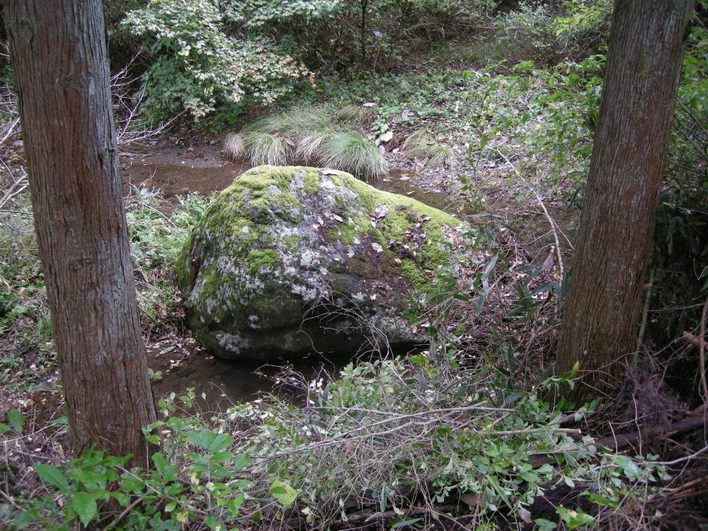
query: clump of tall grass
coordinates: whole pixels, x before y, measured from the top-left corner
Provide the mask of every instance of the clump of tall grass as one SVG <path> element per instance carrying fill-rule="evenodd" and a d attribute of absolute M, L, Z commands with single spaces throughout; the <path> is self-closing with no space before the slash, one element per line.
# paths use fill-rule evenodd
<path fill-rule="evenodd" d="M 403 151 L 409 156 L 423 160 L 425 167 L 430 168 L 449 167 L 455 164 L 455 157 L 452 149 L 438 142 L 433 135 L 424 130 L 419 130 L 410 135 L 404 142 L 402 146 Z"/>
<path fill-rule="evenodd" d="M 362 179 L 384 175 L 387 171 L 387 163 L 373 142 L 366 138 L 361 129 L 370 117 L 370 110 L 350 104 L 342 109 L 334 109 L 328 106 L 298 107 L 287 112 L 268 116 L 246 126 L 241 132 L 227 135 L 224 142 L 224 150 L 227 156 L 234 160 L 246 160 L 255 165 L 265 164 L 274 165 L 295 164 L 322 165 L 349 172 Z"/>
<path fill-rule="evenodd" d="M 332 134 L 321 143 L 321 157 L 326 166 L 343 170 L 357 177 L 368 176 L 379 176 L 387 173 L 387 164 L 376 146 L 361 134 L 357 132 L 346 131 Z"/>
<path fill-rule="evenodd" d="M 276 134 L 263 131 L 251 131 L 245 138 L 245 147 L 253 164 L 258 165 L 264 164 L 271 165 L 282 165 L 286 163 L 291 149 L 289 144 L 286 139 Z"/>

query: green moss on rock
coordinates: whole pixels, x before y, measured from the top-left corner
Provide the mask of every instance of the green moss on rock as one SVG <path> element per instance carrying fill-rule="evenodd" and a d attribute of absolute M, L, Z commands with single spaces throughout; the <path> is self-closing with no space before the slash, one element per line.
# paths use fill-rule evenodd
<path fill-rule="evenodd" d="M 416 337 L 399 314 L 405 309 L 407 292 L 427 288 L 439 267 L 453 268 L 458 264 L 462 224 L 458 219 L 407 197 L 380 191 L 344 172 L 312 168 L 260 166 L 242 174 L 220 194 L 197 225 L 182 252 L 177 267 L 178 280 L 187 297 L 186 308 L 194 336 L 216 354 L 226 357 L 268 359 L 277 355 L 296 355 L 315 347 L 329 350 L 350 349 L 363 340 L 361 329 L 367 329 L 337 315 L 351 315 L 352 304 L 384 330 L 390 343 L 413 341 Z M 325 315 L 328 326 L 320 326 Z"/>
<path fill-rule="evenodd" d="M 273 249 L 253 249 L 248 254 L 246 259 L 248 266 L 248 273 L 252 275 L 260 273 L 266 273 L 275 269 L 275 268 L 279 263 L 278 257 L 276 253 Z"/>

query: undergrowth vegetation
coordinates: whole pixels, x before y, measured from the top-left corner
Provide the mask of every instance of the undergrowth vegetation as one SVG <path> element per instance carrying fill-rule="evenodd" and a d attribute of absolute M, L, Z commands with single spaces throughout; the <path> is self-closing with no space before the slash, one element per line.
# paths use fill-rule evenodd
<path fill-rule="evenodd" d="M 0 337 L 3 347 L 3 355 L 0 359 L 0 382 L 10 387 L 20 385 L 24 377 L 39 382 L 57 367 L 52 340 L 52 327 L 46 300 L 46 290 L 34 233 L 29 197 L 23 194 L 7 205 L 11 209 L 0 214 Z M 179 207 L 166 214 L 165 202 L 156 190 L 134 188 L 126 201 L 134 269 L 140 307 L 144 330 L 151 336 L 181 325 L 181 312 L 179 295 L 173 279 L 172 268 L 190 228 L 206 209 L 208 201 L 201 196 L 191 195 L 181 198 Z"/>
<path fill-rule="evenodd" d="M 615 523 L 652 526 L 657 516 L 637 511 L 669 476 L 655 457 L 631 458 L 598 446 L 578 429 L 565 428 L 563 413 L 537 397 L 549 386 L 570 385 L 572 381 L 551 379 L 527 390 L 508 388 L 506 376 L 450 351 L 437 358 L 428 351 L 408 358 L 348 365 L 334 382 L 324 375 L 309 382 L 294 372 L 283 375 L 307 401 L 304 408 L 273 395 L 250 403 L 238 404 L 216 416 L 197 413 L 186 418 L 173 415 L 182 407 L 193 407 L 194 392 L 160 401 L 162 419 L 146 429 L 152 441 L 161 445 L 162 451 L 153 456 L 153 469 L 124 469 L 124 460 L 92 451 L 61 468 L 38 461 L 33 465 L 42 483 L 36 496 L 14 522 L 18 526 L 68 527 L 80 523 L 131 529 L 203 526 L 213 529 L 254 526 L 319 527 L 383 523 L 424 529 L 434 523 L 507 528 L 533 523 L 541 529 L 574 528 Z M 21 416 L 12 429 L 21 434 Z"/>

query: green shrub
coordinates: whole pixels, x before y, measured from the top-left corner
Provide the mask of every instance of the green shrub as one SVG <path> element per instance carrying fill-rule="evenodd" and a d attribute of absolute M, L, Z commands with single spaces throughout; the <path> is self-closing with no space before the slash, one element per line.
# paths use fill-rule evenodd
<path fill-rule="evenodd" d="M 128 13 L 123 23 L 133 34 L 143 39 L 154 59 L 146 74 L 146 107 L 151 118 L 160 119 L 187 110 L 195 120 L 219 110 L 226 116 L 237 116 L 250 103 L 268 104 L 291 91 L 294 83 L 306 74 L 306 70 L 290 56 L 283 54 L 269 41 L 253 37 L 247 39 L 230 35 L 227 31 L 227 21 L 217 0 L 198 0 L 187 2 L 175 0 L 152 0 L 146 7 Z"/>
<path fill-rule="evenodd" d="M 570 47 L 580 50 L 596 51 L 606 40 L 609 30 L 612 11 L 612 0 L 566 0 L 565 5 L 564 15 L 556 18 L 553 23 L 556 35 L 563 46 Z"/>
<path fill-rule="evenodd" d="M 243 470 L 251 463 L 247 454 L 230 452 L 234 439 L 227 434 L 211 431 L 197 418 L 188 419 L 170 418 L 147 429 L 160 426 L 166 436 L 162 441 L 162 451 L 151 456 L 153 467 L 149 469 L 125 469 L 126 458 L 112 457 L 94 449 L 72 460 L 63 468 L 40 462 L 33 463 L 33 468 L 43 484 L 43 494 L 25 502 L 25 509 L 16 515 L 12 523 L 17 530 L 29 527 L 37 529 L 69 529 L 90 526 L 129 529 L 181 529 L 187 523 L 203 528 L 224 529 L 227 523 L 238 521 L 251 482 L 245 478 Z M 160 436 L 147 435 L 152 442 L 160 442 Z M 111 504 L 121 510 L 110 511 Z M 188 394 L 183 400 L 190 401 Z"/>
<path fill-rule="evenodd" d="M 192 408 L 196 398 L 192 390 L 177 398 L 174 393 L 158 404 L 163 419 L 146 428 L 147 440 L 162 447 L 152 458 L 152 469 L 125 469 L 125 460 L 93 451 L 62 466 L 34 461 L 32 475 L 44 484 L 15 498 L 11 524 L 18 528 L 69 528 L 73 526 L 120 527 L 125 529 L 236 528 L 274 528 L 286 522 L 302 527 L 323 529 L 362 510 L 372 512 L 370 521 L 383 521 L 384 513 L 398 515 L 386 522 L 394 526 L 410 518 L 409 509 L 425 507 L 419 525 L 432 527 L 440 504 L 464 501 L 476 510 L 469 514 L 471 525 L 490 525 L 501 516 L 513 529 L 531 521 L 530 505 L 562 486 L 566 503 L 556 509 L 554 520 L 598 525 L 615 512 L 642 511 L 642 503 L 656 492 L 655 483 L 668 478 L 665 468 L 650 457 L 631 457 L 597 446 L 589 436 L 576 441 L 580 431 L 561 427 L 561 412 L 538 398 L 552 386 L 568 384 L 568 379 L 550 379 L 537 388 L 522 390 L 507 387 L 508 374 L 463 361 L 451 351 L 346 366 L 334 382 L 319 378 L 310 381 L 291 371 L 280 375 L 296 385 L 307 404 L 304 408 L 270 394 L 255 402 L 237 404 L 224 413 L 176 417 L 177 409 Z M 21 438 L 22 417 L 14 413 L 8 420 L 12 426 L 0 424 L 0 431 Z M 535 516 L 538 527 L 554 523 Z M 576 414 L 581 420 L 586 408 Z"/>
<path fill-rule="evenodd" d="M 489 18 L 497 6 L 498 0 L 410 0 L 403 2 L 387 0 L 226 0 L 220 3 L 230 35 L 239 35 L 249 39 L 265 37 L 300 59 L 312 69 L 349 70 L 355 65 L 359 68 L 362 64 L 384 68 L 417 49 L 428 48 L 435 42 L 468 31 L 469 27 Z"/>
<path fill-rule="evenodd" d="M 512 65 L 522 60 L 531 60 L 541 64 L 554 64 L 557 60 L 555 35 L 552 30 L 553 17 L 549 7 L 543 3 L 521 2 L 515 10 L 499 15 L 494 22 L 496 33 L 496 45 L 498 49 L 498 59 Z"/>

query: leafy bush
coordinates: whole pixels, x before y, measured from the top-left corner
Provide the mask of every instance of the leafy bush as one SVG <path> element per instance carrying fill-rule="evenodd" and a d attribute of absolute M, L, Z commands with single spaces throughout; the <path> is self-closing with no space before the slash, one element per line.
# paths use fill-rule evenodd
<path fill-rule="evenodd" d="M 531 60 L 539 63 L 554 64 L 557 58 L 556 49 L 556 39 L 552 29 L 553 17 L 549 7 L 543 3 L 521 2 L 516 9 L 500 15 L 495 19 L 494 24 L 496 31 L 496 44 L 500 60 L 512 65 L 522 60 Z"/>
<path fill-rule="evenodd" d="M 339 379 L 329 383 L 321 379 L 302 383 L 308 406 L 304 410 L 274 397 L 234 407 L 228 411 L 229 423 L 253 425 L 245 450 L 253 459 L 254 479 L 253 494 L 263 493 L 274 477 L 296 489 L 295 509 L 306 516 L 307 525 L 327 526 L 331 521 L 367 507 L 374 507 L 371 522 L 391 508 L 403 522 L 412 506 L 429 508 L 420 514 L 428 524 L 434 519 L 435 505 L 463 498 L 476 512 L 475 524 L 492 521 L 498 513 L 517 525 L 529 517 L 528 507 L 554 485 L 566 484 L 594 501 L 601 500 L 599 510 L 628 503 L 633 483 L 647 484 L 666 476 L 663 468 L 641 458 L 633 459 L 595 447 L 589 437 L 577 442 L 557 424 L 561 414 L 538 398 L 537 389 L 527 392 L 509 389 L 478 365 L 464 366 L 451 351 L 436 357 L 432 352 L 413 356 L 408 360 L 398 359 L 351 365 L 342 370 Z M 289 381 L 300 380 L 292 374 Z"/>
<path fill-rule="evenodd" d="M 236 116 L 248 105 L 253 103 L 268 104 L 291 91 L 294 83 L 306 74 L 306 70 L 290 56 L 282 53 L 269 41 L 256 38 L 243 39 L 229 35 L 226 30 L 227 21 L 217 0 L 198 0 L 190 2 L 181 2 L 177 0 L 152 0 L 146 7 L 128 13 L 123 23 L 133 34 L 142 38 L 155 60 L 146 73 L 146 106 L 152 119 L 158 120 L 185 110 L 196 120 L 219 109 L 229 116 Z"/>
<path fill-rule="evenodd" d="M 581 52 L 592 52 L 597 50 L 601 44 L 605 43 L 609 30 L 612 11 L 612 0 L 566 0 L 565 5 L 565 11 L 564 15 L 556 18 L 553 22 L 556 35 L 563 46 L 570 47 Z"/>
<path fill-rule="evenodd" d="M 19 529 L 31 526 L 35 528 L 56 529 L 95 525 L 100 528 L 120 526 L 125 529 L 180 529 L 185 524 L 189 523 L 215 529 L 224 529 L 225 522 L 237 521 L 251 482 L 245 478 L 243 470 L 251 463 L 247 454 L 232 454 L 233 437 L 210 430 L 197 418 L 185 420 L 173 417 L 152 427 L 160 426 L 164 435 L 162 451 L 152 456 L 153 468 L 128 470 L 124 466 L 127 458 L 112 457 L 93 450 L 69 462 L 63 470 L 53 465 L 37 462 L 32 466 L 44 484 L 46 495 L 30 500 L 27 508 L 14 519 L 14 526 Z M 149 434 L 147 439 L 157 442 L 161 438 Z M 118 512 L 111 511 L 110 506 L 120 508 Z"/>

